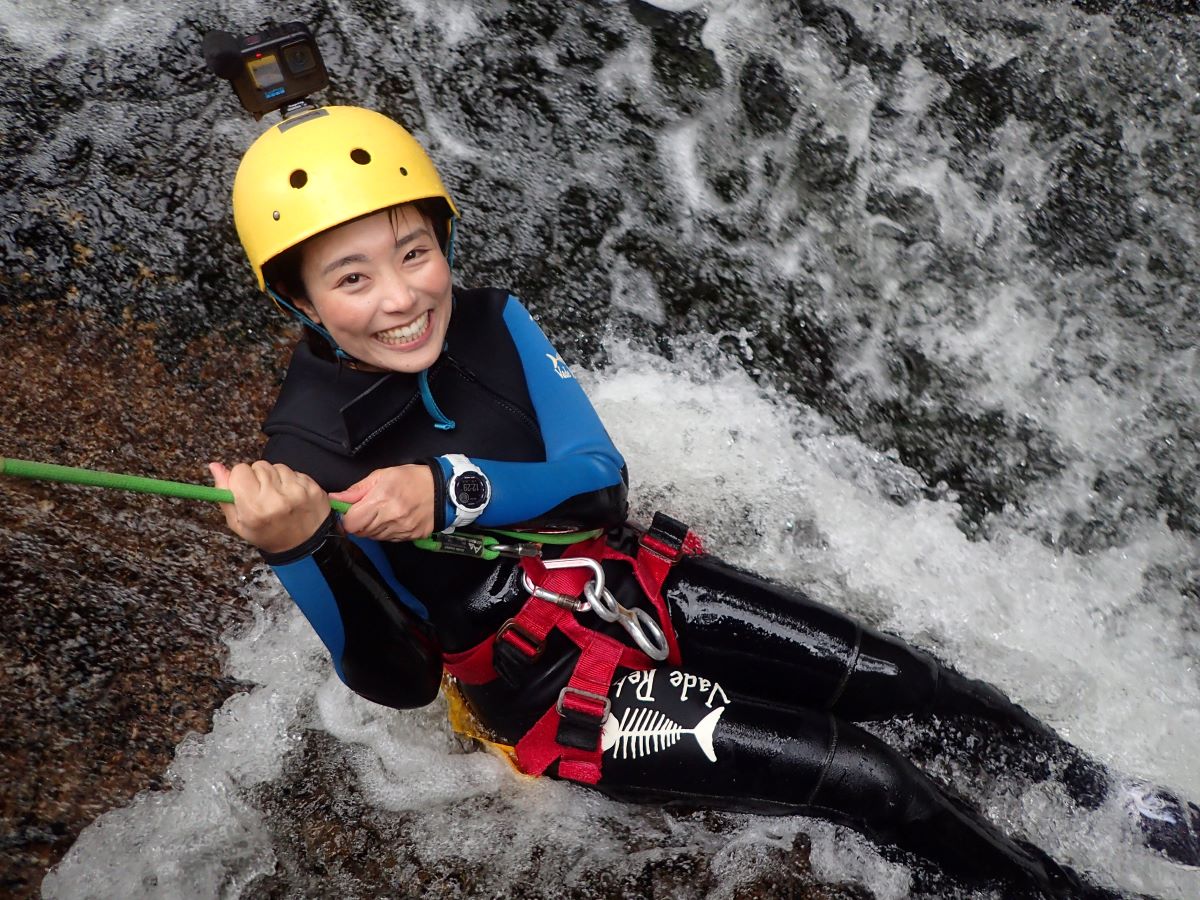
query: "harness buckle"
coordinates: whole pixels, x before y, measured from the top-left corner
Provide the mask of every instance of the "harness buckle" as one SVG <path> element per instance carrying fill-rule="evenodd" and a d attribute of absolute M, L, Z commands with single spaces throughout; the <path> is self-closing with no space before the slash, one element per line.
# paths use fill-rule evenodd
<path fill-rule="evenodd" d="M 539 641 L 514 619 L 509 619 L 503 623 L 496 635 L 496 639 L 516 648 L 524 656 L 527 661 L 534 661 L 542 655 L 545 647 L 544 641 Z"/>
<path fill-rule="evenodd" d="M 604 724 L 611 712 L 611 700 L 603 695 L 567 685 L 561 691 L 554 707 L 560 718 L 556 739 L 559 744 L 577 749 L 592 751 L 598 746 Z"/>
<path fill-rule="evenodd" d="M 545 648 L 545 640 L 540 641 L 514 619 L 509 619 L 503 623 L 496 635 L 492 649 L 492 665 L 498 675 L 514 688 L 520 684 L 529 665 L 540 658 Z"/>
<path fill-rule="evenodd" d="M 539 641 L 514 619 L 508 619 L 501 626 L 496 635 L 496 641 L 513 648 L 521 654 L 525 662 L 531 662 L 537 660 L 542 654 L 545 648 L 545 641 Z"/>
<path fill-rule="evenodd" d="M 651 525 L 638 541 L 641 548 L 673 564 L 684 554 L 689 535 L 689 526 L 661 512 L 655 512 Z"/>
<path fill-rule="evenodd" d="M 555 705 L 556 712 L 562 717 L 570 713 L 576 713 L 582 715 L 598 715 L 601 720 L 607 717 L 611 710 L 611 700 L 607 696 L 567 685 L 561 690 Z M 587 710 L 566 706 L 568 696 L 577 697 L 586 702 L 590 701 L 601 705 L 601 711 L 597 714 L 591 713 Z"/>

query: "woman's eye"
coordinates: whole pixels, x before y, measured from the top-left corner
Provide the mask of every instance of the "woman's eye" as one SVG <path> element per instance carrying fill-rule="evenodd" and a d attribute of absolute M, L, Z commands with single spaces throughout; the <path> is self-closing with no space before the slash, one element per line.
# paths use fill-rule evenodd
<path fill-rule="evenodd" d="M 357 273 L 352 273 L 343 277 L 339 283 L 339 286 L 351 286 L 356 285 L 361 282 L 362 276 Z"/>
<path fill-rule="evenodd" d="M 422 248 L 415 248 L 407 252 L 404 257 L 404 262 L 410 262 L 427 252 L 426 248 L 420 247 Z"/>

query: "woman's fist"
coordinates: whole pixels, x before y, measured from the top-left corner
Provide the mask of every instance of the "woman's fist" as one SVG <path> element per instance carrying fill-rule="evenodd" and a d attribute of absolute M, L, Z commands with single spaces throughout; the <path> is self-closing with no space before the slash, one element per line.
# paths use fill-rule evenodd
<path fill-rule="evenodd" d="M 235 533 L 265 552 L 276 553 L 292 549 L 302 544 L 315 533 L 329 515 L 328 495 L 308 476 L 294 471 L 282 464 L 272 464 L 262 460 L 249 464 L 237 464 L 231 470 L 216 462 L 209 465 L 216 487 L 232 490 L 234 502 L 221 504 L 228 525 Z"/>
<path fill-rule="evenodd" d="M 432 471 L 425 465 L 410 464 L 376 470 L 345 490 L 331 495 L 333 499 L 349 502 L 352 506 L 342 519 L 345 530 L 354 535 L 378 540 L 401 541 L 427 537 L 432 533 L 434 525 L 434 484 Z"/>

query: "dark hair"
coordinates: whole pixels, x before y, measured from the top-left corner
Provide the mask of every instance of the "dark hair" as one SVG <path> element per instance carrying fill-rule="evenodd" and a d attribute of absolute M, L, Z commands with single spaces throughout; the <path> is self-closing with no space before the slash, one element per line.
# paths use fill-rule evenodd
<path fill-rule="evenodd" d="M 311 237 L 273 256 L 262 267 L 265 283 L 290 302 L 309 299 L 304 284 L 301 271 L 304 249 Z M 431 226 L 443 255 L 447 255 L 452 214 L 448 203 L 443 198 L 436 197 L 416 200 L 386 208 L 388 214 L 394 216 L 402 206 L 412 205 Z M 305 325 L 304 337 L 312 351 L 319 356 L 330 359 L 334 358 L 329 342 L 324 336 Z M 363 215 L 374 215 L 377 211 Z"/>

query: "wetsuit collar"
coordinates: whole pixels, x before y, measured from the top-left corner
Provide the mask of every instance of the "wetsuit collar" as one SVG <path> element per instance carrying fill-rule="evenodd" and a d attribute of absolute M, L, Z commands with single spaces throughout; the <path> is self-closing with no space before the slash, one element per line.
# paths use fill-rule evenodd
<path fill-rule="evenodd" d="M 262 428 L 269 435 L 291 433 L 330 449 L 353 456 L 421 401 L 417 375 L 394 372 L 387 373 L 360 371 L 315 355 L 305 342 L 297 346 L 277 403 Z M 435 374 L 441 363 L 440 357 L 431 368 L 431 374 Z"/>

